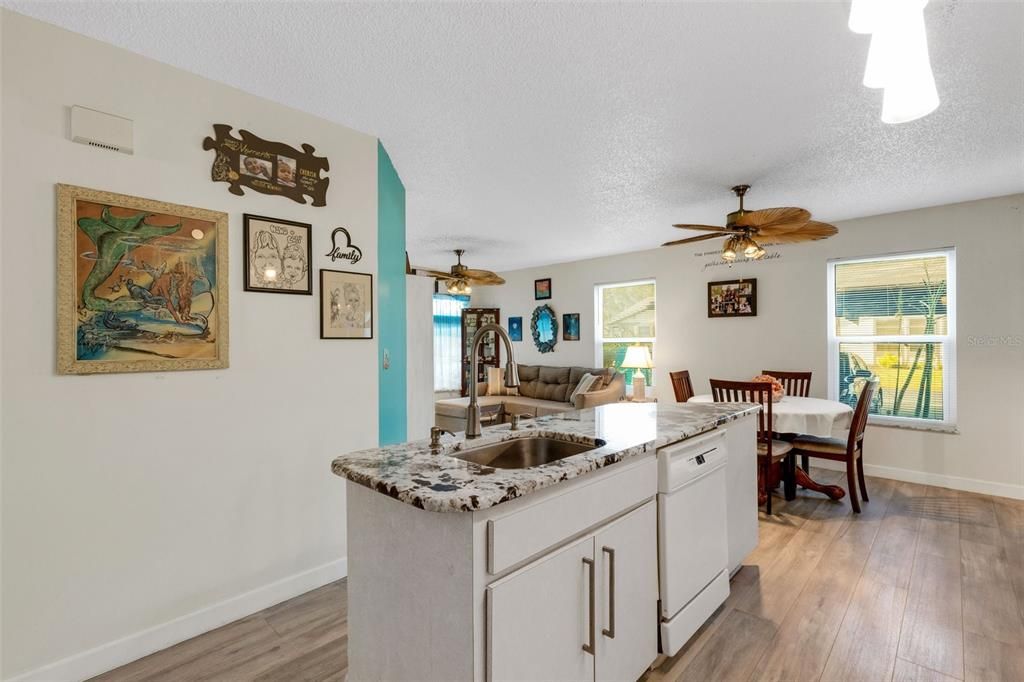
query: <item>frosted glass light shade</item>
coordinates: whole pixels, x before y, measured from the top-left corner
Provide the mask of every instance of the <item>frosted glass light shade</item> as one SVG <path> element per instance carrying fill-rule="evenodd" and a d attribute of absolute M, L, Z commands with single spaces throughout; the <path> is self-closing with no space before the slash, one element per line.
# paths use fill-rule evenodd
<path fill-rule="evenodd" d="M 871 10 L 862 10 L 855 18 L 855 11 L 860 5 L 851 8 L 851 29 L 855 24 L 862 28 L 870 24 L 872 35 L 863 82 L 867 88 L 884 88 L 882 118 L 883 122 L 892 124 L 908 122 L 927 115 L 938 107 L 939 101 L 929 57 L 923 10 L 928 0 L 888 0 L 884 3 L 876 3 L 872 0 L 857 0 L 870 4 Z"/>
<path fill-rule="evenodd" d="M 908 122 L 929 114 L 939 106 L 939 99 L 930 63 L 923 12 L 917 9 L 907 13 L 900 26 L 902 40 L 891 44 L 889 56 L 892 62 L 885 85 L 881 118 L 884 122 L 892 124 Z"/>
<path fill-rule="evenodd" d="M 852 0 L 848 26 L 852 32 L 860 34 L 871 34 L 879 24 L 879 15 L 883 10 L 885 0 Z"/>

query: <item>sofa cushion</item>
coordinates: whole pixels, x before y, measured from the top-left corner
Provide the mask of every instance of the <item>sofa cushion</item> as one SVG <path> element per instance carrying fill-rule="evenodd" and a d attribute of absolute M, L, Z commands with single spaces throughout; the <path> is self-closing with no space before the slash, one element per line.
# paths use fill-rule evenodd
<path fill-rule="evenodd" d="M 534 366 L 519 364 L 518 371 L 520 382 L 519 391 L 519 395 L 530 398 L 534 397 L 533 391 L 539 376 L 539 366 Z"/>
<path fill-rule="evenodd" d="M 566 402 L 570 391 L 569 380 L 570 367 L 556 367 L 519 365 L 519 373 L 520 381 L 519 394 L 525 397 L 560 402 Z"/>
<path fill-rule="evenodd" d="M 528 398 L 521 395 L 519 396 L 510 396 L 505 399 L 505 409 L 506 415 L 510 415 L 517 414 L 521 415 L 540 416 L 565 412 L 573 409 L 570 404 L 555 402 L 534 398 Z"/>
<path fill-rule="evenodd" d="M 439 400 L 435 402 L 435 414 L 440 415 L 465 418 L 469 402 L 469 397 L 456 398 Z M 508 399 L 503 396 L 478 396 L 478 403 L 481 407 L 499 404 Z"/>
<path fill-rule="evenodd" d="M 566 367 L 545 367 L 541 366 L 534 398 L 559 402 L 567 402 L 569 391 L 569 377 L 570 369 Z"/>

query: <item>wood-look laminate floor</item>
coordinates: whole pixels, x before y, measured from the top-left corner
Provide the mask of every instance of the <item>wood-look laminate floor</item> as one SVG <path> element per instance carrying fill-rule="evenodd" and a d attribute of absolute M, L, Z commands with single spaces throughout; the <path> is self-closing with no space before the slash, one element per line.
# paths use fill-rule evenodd
<path fill-rule="evenodd" d="M 836 503 L 802 489 L 795 501 L 774 500 L 775 516 L 760 515 L 760 543 L 733 580 L 731 596 L 681 653 L 646 674 L 645 682 L 681 681 L 816 680 L 891 682 L 967 680 L 1024 681 L 1024 502 L 868 477 L 870 500 L 859 517 L 852 514 L 846 501 Z M 344 679 L 347 662 L 346 585 L 344 579 L 129 664 L 94 679 L 108 681 L 174 680 L 279 681 Z M 819 469 L 812 474 L 819 481 L 845 485 L 845 475 Z"/>

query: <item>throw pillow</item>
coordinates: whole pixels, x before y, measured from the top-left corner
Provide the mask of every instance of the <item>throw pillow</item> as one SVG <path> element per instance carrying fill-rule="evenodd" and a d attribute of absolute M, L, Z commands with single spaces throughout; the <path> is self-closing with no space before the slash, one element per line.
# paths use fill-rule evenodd
<path fill-rule="evenodd" d="M 518 395 L 518 388 L 505 388 L 504 381 L 504 368 L 489 367 L 487 370 L 487 396 L 509 396 Z"/>
<path fill-rule="evenodd" d="M 572 393 L 568 402 L 575 404 L 575 399 L 577 395 L 588 392 L 599 379 L 597 376 L 587 373 L 582 376 L 577 386 Z"/>

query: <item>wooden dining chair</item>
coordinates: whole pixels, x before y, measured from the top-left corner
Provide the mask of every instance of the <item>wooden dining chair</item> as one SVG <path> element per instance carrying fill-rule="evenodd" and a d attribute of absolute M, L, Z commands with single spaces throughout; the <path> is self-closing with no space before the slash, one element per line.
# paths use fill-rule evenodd
<path fill-rule="evenodd" d="M 809 394 L 812 372 L 808 371 L 794 371 L 762 370 L 762 373 L 773 377 L 779 380 L 782 384 L 786 395 L 802 397 L 809 397 Z M 805 472 L 809 466 L 809 457 L 804 454 L 801 458 L 801 466 Z"/>
<path fill-rule="evenodd" d="M 762 408 L 758 416 L 757 449 L 759 470 L 758 481 L 758 504 L 764 504 L 767 515 L 772 515 L 771 494 L 772 467 L 777 463 L 782 463 L 785 481 L 785 494 L 787 499 L 795 498 L 795 474 L 794 461 L 791 454 L 793 447 L 790 443 L 773 438 L 772 425 L 772 384 L 764 382 L 744 382 L 710 379 L 712 394 L 714 402 L 739 402 L 758 403 Z"/>
<path fill-rule="evenodd" d="M 671 372 L 669 374 L 677 402 L 686 402 L 695 395 L 689 371 L 685 370 Z"/>
<path fill-rule="evenodd" d="M 842 462 L 846 463 L 848 489 L 852 508 L 855 513 L 860 513 L 861 509 L 856 489 L 859 484 L 860 493 L 865 502 L 869 501 L 863 469 L 863 439 L 869 411 L 872 400 L 880 382 L 874 377 L 865 384 L 858 399 L 852 419 L 851 428 L 847 439 L 801 436 L 792 442 L 794 454 Z"/>
<path fill-rule="evenodd" d="M 802 397 L 809 397 L 809 394 L 812 372 L 808 371 L 794 371 L 762 370 L 762 373 L 773 377 L 779 380 L 782 384 L 785 390 L 786 395 Z"/>

